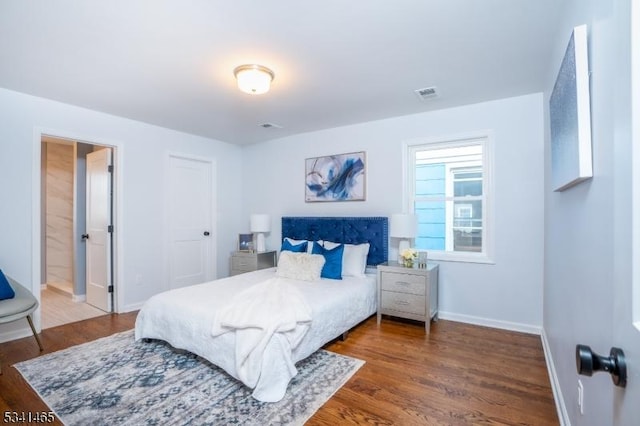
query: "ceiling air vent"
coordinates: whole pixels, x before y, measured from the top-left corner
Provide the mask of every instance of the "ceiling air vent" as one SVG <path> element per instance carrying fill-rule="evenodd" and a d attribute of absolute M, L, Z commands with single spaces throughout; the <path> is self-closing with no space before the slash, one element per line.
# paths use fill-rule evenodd
<path fill-rule="evenodd" d="M 418 89 L 414 91 L 418 97 L 422 100 L 426 100 L 438 97 L 438 95 L 436 87 L 428 87 L 426 88 Z"/>
<path fill-rule="evenodd" d="M 272 123 L 264 123 L 259 125 L 261 126 L 259 127 L 267 128 L 265 129 L 272 128 L 276 128 L 281 129 L 282 127 L 282 126 Z"/>

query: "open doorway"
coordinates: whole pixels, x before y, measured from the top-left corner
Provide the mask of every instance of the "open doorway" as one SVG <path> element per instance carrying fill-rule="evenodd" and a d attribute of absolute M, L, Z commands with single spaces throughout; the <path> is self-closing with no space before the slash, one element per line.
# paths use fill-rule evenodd
<path fill-rule="evenodd" d="M 112 239 L 113 231 L 113 168 L 111 160 L 115 148 L 63 138 L 42 135 L 41 142 L 41 322 L 43 329 L 107 314 L 113 310 L 113 243 Z"/>

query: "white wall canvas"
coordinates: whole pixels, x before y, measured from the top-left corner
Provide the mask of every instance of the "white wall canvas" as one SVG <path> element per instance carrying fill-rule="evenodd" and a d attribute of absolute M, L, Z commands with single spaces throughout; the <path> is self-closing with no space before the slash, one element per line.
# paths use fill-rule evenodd
<path fill-rule="evenodd" d="M 559 71 L 550 100 L 551 159 L 552 163 L 552 186 L 555 191 L 563 191 L 593 176 L 592 163 L 590 108 L 587 32 L 586 24 L 574 28 Z"/>

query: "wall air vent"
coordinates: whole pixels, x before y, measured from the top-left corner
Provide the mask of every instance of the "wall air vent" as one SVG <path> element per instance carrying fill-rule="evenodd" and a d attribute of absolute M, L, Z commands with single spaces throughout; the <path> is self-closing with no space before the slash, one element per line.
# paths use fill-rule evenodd
<path fill-rule="evenodd" d="M 261 126 L 259 127 L 267 128 L 265 129 L 272 128 L 276 128 L 281 129 L 282 127 L 282 126 L 272 123 L 264 123 L 259 125 Z"/>
<path fill-rule="evenodd" d="M 428 87 L 426 88 L 418 89 L 414 91 L 418 97 L 422 100 L 427 100 L 432 99 L 438 97 L 438 95 L 436 87 Z"/>

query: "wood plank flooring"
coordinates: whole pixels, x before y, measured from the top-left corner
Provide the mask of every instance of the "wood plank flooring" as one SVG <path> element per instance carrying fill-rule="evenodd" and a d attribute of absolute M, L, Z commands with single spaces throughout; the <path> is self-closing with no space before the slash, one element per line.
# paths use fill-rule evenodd
<path fill-rule="evenodd" d="M 379 328 L 373 316 L 350 332 L 346 341 L 334 341 L 325 347 L 329 350 L 365 360 L 366 364 L 308 421 L 308 425 L 370 424 L 375 425 L 559 425 L 539 336 L 493 329 L 442 320 L 433 324 L 430 338 L 425 338 L 423 324 L 385 318 Z M 35 340 L 31 337 L 0 344 L 0 357 L 4 374 L 0 376 L 0 411 L 48 411 L 47 407 L 10 364 L 40 355 Z M 41 336 L 47 353 L 132 328 L 137 314 L 108 315 L 45 330 Z"/>

